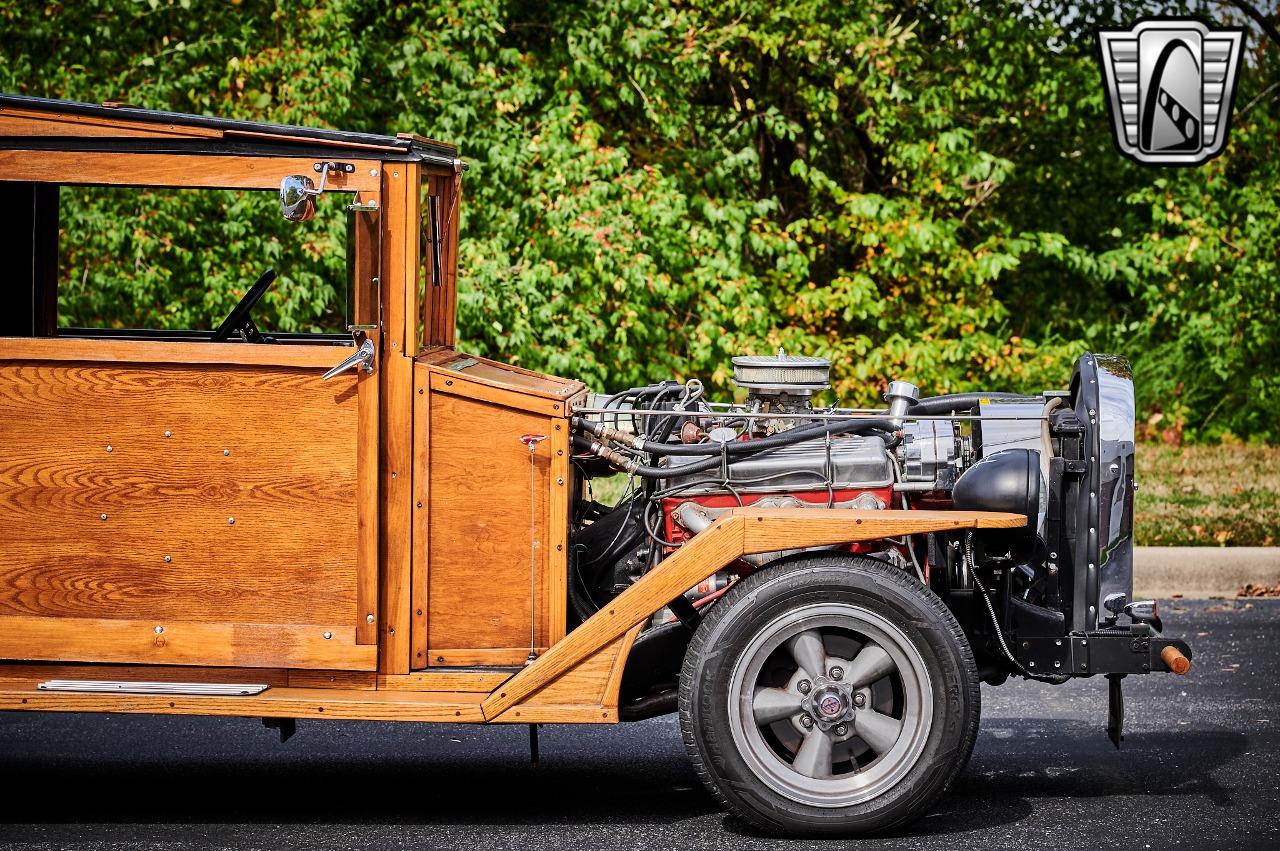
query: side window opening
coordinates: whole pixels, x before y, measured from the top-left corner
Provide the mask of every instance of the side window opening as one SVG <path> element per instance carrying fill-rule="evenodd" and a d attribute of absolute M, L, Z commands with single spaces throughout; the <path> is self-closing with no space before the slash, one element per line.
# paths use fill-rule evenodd
<path fill-rule="evenodd" d="M 346 212 L 355 195 L 330 190 L 319 213 L 311 221 L 295 222 L 281 218 L 276 191 L 250 190 L 64 185 L 58 188 L 57 267 L 57 333 L 61 336 L 139 336 L 200 340 L 219 324 L 262 273 L 273 268 L 278 276 L 254 311 L 254 322 L 265 332 L 289 341 L 346 336 L 346 327 L 356 321 L 354 276 L 362 265 L 351 257 L 355 232 L 351 218 L 368 214 Z"/>

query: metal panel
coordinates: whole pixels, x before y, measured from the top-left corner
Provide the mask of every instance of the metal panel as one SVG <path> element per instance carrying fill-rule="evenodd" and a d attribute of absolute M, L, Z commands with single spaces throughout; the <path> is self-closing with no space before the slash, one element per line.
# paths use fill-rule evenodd
<path fill-rule="evenodd" d="M 1133 516 L 1135 440 L 1135 398 L 1131 367 L 1125 359 L 1112 355 L 1097 355 L 1098 407 L 1097 449 L 1099 493 L 1098 537 L 1099 547 L 1099 579 L 1096 606 L 1102 611 L 1101 603 L 1110 593 L 1123 593 L 1132 600 L 1133 560 Z"/>

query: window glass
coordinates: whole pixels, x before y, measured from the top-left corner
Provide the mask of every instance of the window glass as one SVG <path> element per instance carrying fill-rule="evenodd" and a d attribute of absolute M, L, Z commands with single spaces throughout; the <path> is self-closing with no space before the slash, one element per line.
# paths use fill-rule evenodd
<path fill-rule="evenodd" d="M 190 330 L 210 330 L 217 327 L 257 279 L 270 268 L 279 275 L 253 313 L 253 320 L 262 331 L 307 334 L 344 333 L 352 312 L 347 245 L 350 233 L 347 209 L 354 195 L 328 190 L 318 199 L 315 217 L 306 223 L 284 220 L 275 190 L 199 190 L 162 188 L 63 186 L 60 191 L 58 323 L 61 328 Z"/>

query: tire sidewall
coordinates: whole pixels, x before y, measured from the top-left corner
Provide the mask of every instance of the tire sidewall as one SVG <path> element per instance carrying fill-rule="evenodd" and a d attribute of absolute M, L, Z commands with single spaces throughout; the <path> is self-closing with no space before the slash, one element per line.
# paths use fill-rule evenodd
<path fill-rule="evenodd" d="M 806 559 L 763 571 L 745 579 L 736 594 L 717 605 L 699 628 L 690 649 L 681 683 L 682 720 L 720 796 L 740 815 L 766 830 L 788 833 L 865 833 L 887 830 L 919 815 L 948 787 L 969 756 L 978 716 L 976 674 L 970 650 L 945 605 L 915 580 L 878 561 L 853 557 L 845 559 Z M 893 787 L 870 801 L 833 808 L 805 805 L 775 792 L 754 775 L 739 751 L 731 731 L 729 688 L 733 670 L 750 640 L 782 614 L 793 609 L 820 603 L 845 603 L 870 611 L 897 625 L 921 656 L 933 690 L 932 725 L 916 764 Z"/>

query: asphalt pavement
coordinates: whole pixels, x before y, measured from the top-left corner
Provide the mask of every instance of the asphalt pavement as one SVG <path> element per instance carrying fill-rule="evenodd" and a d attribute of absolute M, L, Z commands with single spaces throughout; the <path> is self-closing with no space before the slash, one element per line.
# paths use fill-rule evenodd
<path fill-rule="evenodd" d="M 1192 639 L 1195 664 L 1188 676 L 1154 675 L 1126 679 L 1128 726 L 1123 751 L 1114 751 L 1105 736 L 1106 688 L 1101 677 L 1056 687 L 1020 681 L 983 689 L 983 720 L 974 756 L 953 790 L 927 816 L 901 835 L 861 842 L 790 842 L 762 837 L 718 810 L 689 769 L 673 717 L 614 727 L 544 727 L 539 768 L 528 764 L 526 728 L 303 721 L 286 745 L 254 719 L 0 713 L 0 846 L 7 848 L 133 849 L 246 848 L 685 849 L 742 849 L 820 846 L 931 849 L 1212 849 L 1280 849 L 1280 600 L 1207 601 L 1164 604 L 1166 631 Z"/>

